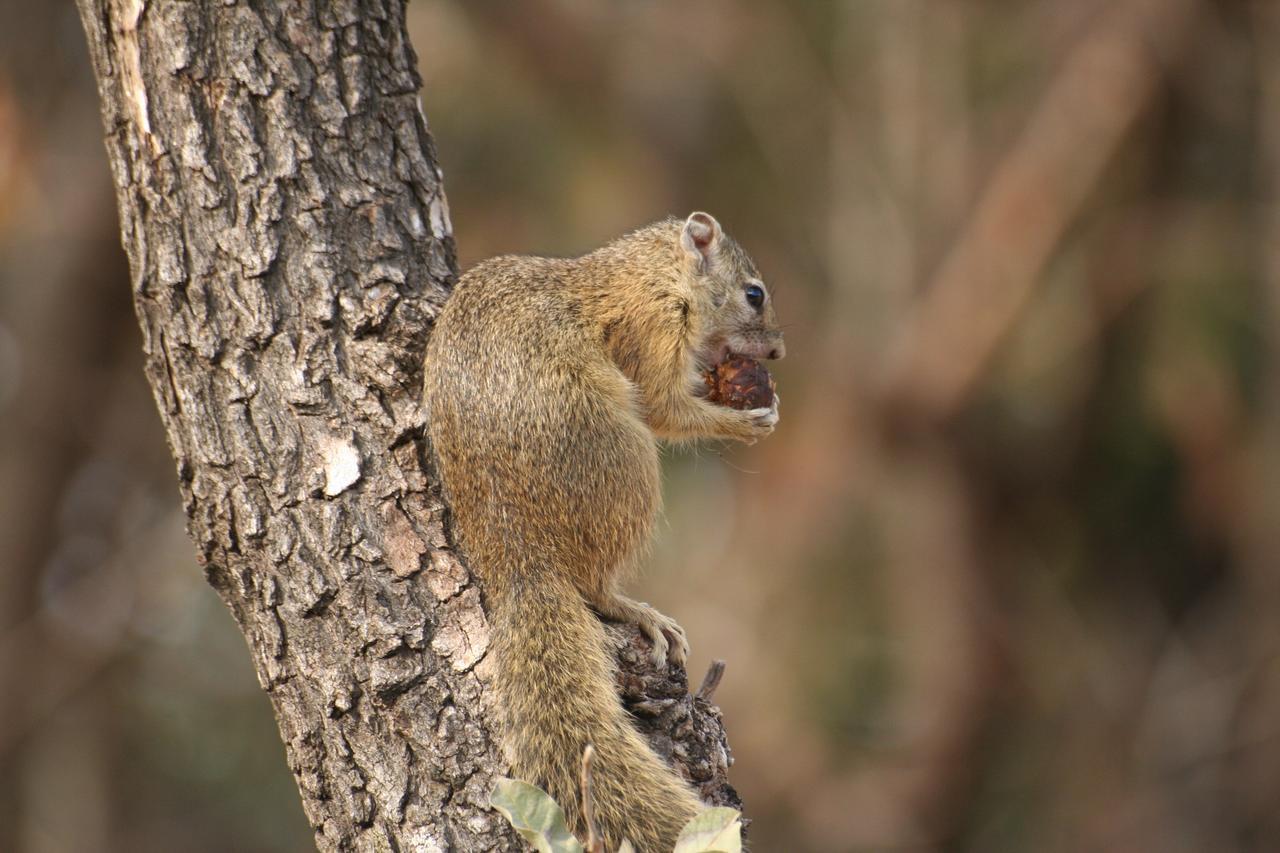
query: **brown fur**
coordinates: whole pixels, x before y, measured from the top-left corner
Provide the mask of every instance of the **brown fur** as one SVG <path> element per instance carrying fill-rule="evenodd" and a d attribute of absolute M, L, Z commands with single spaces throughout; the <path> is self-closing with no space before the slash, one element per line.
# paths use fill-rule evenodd
<path fill-rule="evenodd" d="M 783 346 L 769 299 L 761 310 L 748 305 L 743 286 L 759 279 L 750 260 L 710 217 L 696 212 L 685 223 L 672 219 L 641 229 L 579 259 L 504 257 L 485 261 L 463 276 L 435 325 L 426 356 L 425 392 L 432 444 L 464 548 L 483 585 L 492 622 L 492 644 L 504 743 L 515 775 L 542 786 L 565 807 L 572 825 L 582 832 L 577 779 L 579 757 L 589 742 L 598 750 L 593 785 L 596 820 L 610 850 L 628 837 L 642 853 L 669 851 L 681 826 L 702 807 L 694 791 L 654 754 L 630 724 L 614 689 L 614 665 L 598 615 L 635 622 L 653 639 L 655 659 L 683 661 L 688 647 L 679 625 L 648 606 L 620 595 L 619 587 L 647 549 L 661 501 L 656 437 L 683 440 L 705 437 L 752 440 L 773 431 L 777 408 L 741 412 L 713 405 L 695 395 L 699 368 L 729 350 L 758 357 L 781 357 Z"/>

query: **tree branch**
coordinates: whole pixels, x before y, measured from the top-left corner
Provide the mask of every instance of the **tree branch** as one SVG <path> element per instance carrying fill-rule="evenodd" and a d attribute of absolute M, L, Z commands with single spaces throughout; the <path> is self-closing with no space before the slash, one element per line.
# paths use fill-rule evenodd
<path fill-rule="evenodd" d="M 270 696 L 307 814 L 323 849 L 508 850 L 520 845 L 488 802 L 494 776 L 506 770 L 485 711 L 487 625 L 481 595 L 449 538 L 445 507 L 431 471 L 419 395 L 425 335 L 455 276 L 454 248 L 440 174 L 417 93 L 416 59 L 406 37 L 403 0 L 273 4 L 147 3 L 143 0 L 78 0 L 98 83 L 149 378 L 175 459 L 189 526 L 205 572 L 244 632 L 261 684 Z M 682 746 L 670 752 L 686 767 L 698 765 L 700 753 Z"/>

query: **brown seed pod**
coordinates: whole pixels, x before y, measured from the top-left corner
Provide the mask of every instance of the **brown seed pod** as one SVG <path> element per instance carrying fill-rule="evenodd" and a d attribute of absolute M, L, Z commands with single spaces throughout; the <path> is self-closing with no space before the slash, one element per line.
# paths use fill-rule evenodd
<path fill-rule="evenodd" d="M 733 356 L 703 372 L 703 378 L 707 388 L 706 399 L 710 402 L 741 410 L 769 407 L 774 400 L 775 382 L 765 367 L 759 362 L 740 356 Z"/>

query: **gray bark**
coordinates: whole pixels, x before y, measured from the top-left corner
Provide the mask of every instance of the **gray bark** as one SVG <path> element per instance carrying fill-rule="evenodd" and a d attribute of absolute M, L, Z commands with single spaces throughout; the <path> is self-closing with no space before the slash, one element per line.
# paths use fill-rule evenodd
<path fill-rule="evenodd" d="M 485 709 L 487 624 L 479 591 L 450 541 L 446 509 L 431 470 L 419 395 L 424 338 L 455 277 L 453 241 L 439 171 L 417 96 L 419 81 L 400 0 L 226 4 L 132 0 L 78 0 L 98 84 L 149 379 L 173 453 L 192 538 L 208 580 L 229 606 L 246 638 L 260 682 L 272 701 L 287 756 L 321 849 L 506 850 L 520 847 L 487 800 L 494 776 L 505 768 Z M 733 801 L 724 776 L 727 753 L 716 709 L 683 695 L 683 675 L 656 684 L 641 655 L 623 653 L 623 687 L 660 747 L 715 801 Z"/>

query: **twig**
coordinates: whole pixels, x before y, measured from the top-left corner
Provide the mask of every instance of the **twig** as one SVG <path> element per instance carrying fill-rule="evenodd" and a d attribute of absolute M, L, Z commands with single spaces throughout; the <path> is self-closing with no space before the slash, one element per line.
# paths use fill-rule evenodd
<path fill-rule="evenodd" d="M 594 809 L 592 797 L 592 764 L 596 753 L 593 744 L 588 744 L 584 750 L 581 762 L 580 782 L 583 818 L 587 831 L 587 836 L 585 847 L 587 853 L 605 853 L 602 839 L 599 837 L 594 819 Z"/>
<path fill-rule="evenodd" d="M 695 694 L 695 698 L 705 701 L 711 701 L 713 694 L 718 687 L 724 672 L 726 664 L 724 660 L 713 660 L 700 686 Z"/>
<path fill-rule="evenodd" d="M 928 421 L 943 421 L 956 411 L 1031 297 L 1044 266 L 1104 174 L 1104 170 L 1156 89 L 1163 72 L 1158 53 L 1169 50 L 1191 26 L 1199 4 L 1194 0 L 1132 0 L 1114 5 L 1065 61 L 1020 140 L 999 165 L 979 199 L 971 217 L 906 324 L 894 350 L 887 385 L 891 399 Z"/>

